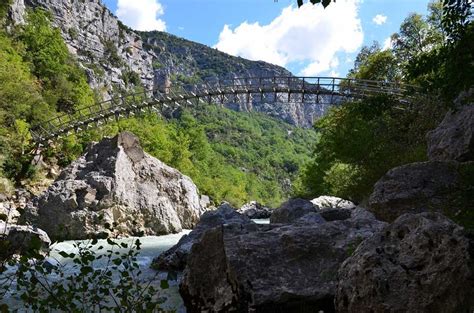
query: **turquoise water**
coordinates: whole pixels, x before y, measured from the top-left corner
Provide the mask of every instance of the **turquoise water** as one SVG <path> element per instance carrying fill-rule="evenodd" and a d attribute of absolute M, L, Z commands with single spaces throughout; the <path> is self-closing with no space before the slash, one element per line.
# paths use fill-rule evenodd
<path fill-rule="evenodd" d="M 164 290 L 160 288 L 160 281 L 167 278 L 167 272 L 158 272 L 149 268 L 153 258 L 175 245 L 183 235 L 188 234 L 191 230 L 185 230 L 180 233 L 161 236 L 150 236 L 137 238 L 132 237 L 115 240 L 118 243 L 126 243 L 130 245 L 137 239 L 141 241 L 141 248 L 137 259 L 140 269 L 143 273 L 141 276 L 141 282 L 145 284 L 151 283 L 157 289 L 159 289 L 159 297 L 166 299 L 162 306 L 165 309 L 174 310 L 178 313 L 186 313 L 183 302 L 179 294 L 177 281 L 169 281 L 169 288 Z M 69 253 L 74 253 L 78 251 L 74 244 L 86 244 L 88 241 L 64 241 L 52 245 L 50 255 L 47 259 L 51 264 L 62 264 L 66 274 L 73 274 L 77 269 L 70 259 L 64 259 L 58 252 L 63 251 Z M 20 300 L 14 298 L 11 294 L 6 296 L 3 302 L 7 303 L 11 309 L 21 312 L 25 312 Z M 106 240 L 99 240 L 98 244 L 94 247 L 98 255 L 107 253 L 105 251 L 113 247 L 109 246 Z M 94 269 L 105 268 L 106 264 L 106 260 L 99 260 L 94 262 Z M 128 249 L 118 249 L 114 245 L 114 251 L 128 251 Z M 99 251 L 97 248 L 102 245 L 104 248 Z M 16 270 L 11 267 L 7 273 Z M 48 279 L 57 279 L 57 277 L 52 276 Z M 11 290 L 15 287 L 11 285 Z"/>

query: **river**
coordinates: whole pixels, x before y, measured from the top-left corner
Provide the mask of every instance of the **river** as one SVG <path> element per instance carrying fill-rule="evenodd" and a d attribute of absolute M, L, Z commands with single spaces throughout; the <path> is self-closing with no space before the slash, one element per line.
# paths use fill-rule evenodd
<path fill-rule="evenodd" d="M 144 283 L 153 280 L 153 287 L 160 289 L 159 293 L 166 301 L 160 306 L 165 309 L 174 310 L 177 313 L 186 313 L 182 299 L 179 294 L 178 285 L 177 281 L 169 281 L 169 288 L 164 290 L 159 287 L 160 280 L 168 278 L 166 272 L 157 272 L 149 268 L 153 258 L 175 245 L 183 235 L 188 234 L 191 230 L 185 230 L 180 233 L 160 236 L 149 236 L 137 238 L 131 237 L 115 240 L 119 243 L 125 243 L 130 244 L 139 238 L 141 244 L 141 249 L 138 256 L 137 261 L 143 273 Z M 68 253 L 74 253 L 78 251 L 73 245 L 84 241 L 64 241 L 52 245 L 50 255 L 47 260 L 54 264 L 58 262 L 64 265 L 64 269 L 67 274 L 70 274 L 77 270 L 69 259 L 65 259 L 58 253 L 61 251 Z M 21 301 L 9 295 L 9 299 L 4 299 L 8 306 L 22 312 Z M 111 248 L 108 244 L 106 240 L 99 240 L 98 244 L 94 247 L 105 246 L 101 251 L 105 251 Z M 105 259 L 94 262 L 94 268 L 102 268 L 106 266 Z M 253 221 L 259 224 L 268 224 L 270 219 L 259 219 Z"/>

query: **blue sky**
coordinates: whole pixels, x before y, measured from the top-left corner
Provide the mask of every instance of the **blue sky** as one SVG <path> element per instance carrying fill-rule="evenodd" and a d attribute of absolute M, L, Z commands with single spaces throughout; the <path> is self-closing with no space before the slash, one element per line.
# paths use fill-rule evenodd
<path fill-rule="evenodd" d="M 166 31 L 181 37 L 211 46 L 228 53 L 256 60 L 262 60 L 284 66 L 295 74 L 310 76 L 345 76 L 350 68 L 357 53 L 363 45 L 370 45 L 375 39 L 383 45 L 391 34 L 397 31 L 404 18 L 410 13 L 415 12 L 425 14 L 428 1 L 424 0 L 338 0 L 325 10 L 320 6 L 304 5 L 301 9 L 296 9 L 296 0 L 224 0 L 104 0 L 106 6 L 126 24 L 134 29 L 147 30 L 157 29 Z"/>

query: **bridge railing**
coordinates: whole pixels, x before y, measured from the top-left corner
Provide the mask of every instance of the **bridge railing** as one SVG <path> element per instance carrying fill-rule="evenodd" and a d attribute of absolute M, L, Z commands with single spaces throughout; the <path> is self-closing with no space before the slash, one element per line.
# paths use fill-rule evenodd
<path fill-rule="evenodd" d="M 146 109 L 152 109 L 160 112 L 163 108 L 189 103 L 193 99 L 204 99 L 210 102 L 254 101 L 251 95 L 259 95 L 259 101 L 278 102 L 296 101 L 308 103 L 327 104 L 339 104 L 343 101 L 381 94 L 390 95 L 407 101 L 418 91 L 417 87 L 390 82 L 330 77 L 276 77 L 239 77 L 210 81 L 189 85 L 181 85 L 112 97 L 107 100 L 83 107 L 61 114 L 32 130 L 33 139 L 39 143 L 55 137 L 73 131 L 79 131 L 91 124 L 100 124 L 111 119 L 118 119 L 123 116 L 129 116 Z M 300 96 L 294 97 L 295 94 Z"/>

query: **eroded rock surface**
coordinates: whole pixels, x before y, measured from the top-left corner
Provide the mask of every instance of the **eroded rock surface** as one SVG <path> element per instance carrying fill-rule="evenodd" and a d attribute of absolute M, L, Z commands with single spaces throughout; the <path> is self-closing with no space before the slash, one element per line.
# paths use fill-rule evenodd
<path fill-rule="evenodd" d="M 428 211 L 435 211 L 440 212 L 450 217 L 459 217 L 472 209 L 472 195 L 469 196 L 472 183 L 472 177 L 474 166 L 472 162 L 465 163 L 432 161 L 403 165 L 390 170 L 376 184 L 369 200 L 369 209 L 379 218 L 386 221 L 393 221 L 404 213 L 418 213 Z"/>
<path fill-rule="evenodd" d="M 303 199 L 295 198 L 297 199 L 290 199 L 284 203 L 278 208 L 273 211 L 270 219 L 270 223 L 290 223 L 307 214 L 313 212 L 317 211 L 314 205 L 310 201 Z"/>
<path fill-rule="evenodd" d="M 472 272 L 472 260 L 469 254 L 469 243 L 463 233 L 463 229 L 439 213 L 423 213 L 419 214 L 405 214 L 398 218 L 395 222 L 361 244 L 352 256 L 343 263 L 339 271 L 339 280 L 336 299 L 337 312 L 442 312 L 446 313 L 463 312 L 472 312 L 474 303 L 474 286 Z"/>
<path fill-rule="evenodd" d="M 317 312 L 322 309 L 326 312 L 335 312 L 333 303 L 337 281 L 337 272 L 340 265 L 354 250 L 361 241 L 387 225 L 376 220 L 369 212 L 365 217 L 361 214 L 356 214 L 354 218 L 330 222 L 277 225 L 230 225 L 226 227 L 217 227 L 203 233 L 201 240 L 192 246 L 180 291 L 185 302 L 188 312 L 227 312 L 231 310 L 238 312 Z"/>
<path fill-rule="evenodd" d="M 112 227 L 112 233 L 120 235 L 155 235 L 180 232 L 184 228 L 192 228 L 198 221 L 201 207 L 198 190 L 190 178 L 145 153 L 141 148 L 137 139 L 132 133 L 124 132 L 113 138 L 107 138 L 98 143 L 90 145 L 82 156 L 65 169 L 45 193 L 35 199 L 28 205 L 25 221 L 42 228 L 53 238 L 79 239 L 109 231 L 107 226 Z"/>
<path fill-rule="evenodd" d="M 202 215 L 200 220 L 196 227 L 187 235 L 184 235 L 175 246 L 163 253 L 153 260 L 152 267 L 159 270 L 184 270 L 187 258 L 191 250 L 192 245 L 200 240 L 204 233 L 206 231 L 218 226 L 233 224 L 242 225 L 255 224 L 247 217 L 237 212 L 235 208 L 226 203 L 219 206 L 216 210 L 208 211 Z"/>
<path fill-rule="evenodd" d="M 9 252 L 2 251 L 3 255 L 23 254 L 26 252 L 30 253 L 34 250 L 45 254 L 51 244 L 51 240 L 45 231 L 36 227 L 23 225 L 8 224 L 0 220 L 0 240 L 6 240 L 9 244 L 1 246 Z"/>
<path fill-rule="evenodd" d="M 251 201 L 251 202 L 245 204 L 237 211 L 240 213 L 246 216 L 251 219 L 263 219 L 270 218 L 272 211 L 273 210 L 255 201 Z"/>
<path fill-rule="evenodd" d="M 453 160 L 461 162 L 470 161 L 474 161 L 474 105 L 469 105 L 463 106 L 456 110 L 448 112 L 447 114 L 439 126 L 427 135 L 428 141 L 428 155 L 430 160 L 437 161 L 449 161 Z"/>
<path fill-rule="evenodd" d="M 331 196 L 322 196 L 311 200 L 311 201 L 299 198 L 291 199 L 284 203 L 277 209 L 273 210 L 270 220 L 271 223 L 292 223 L 309 213 L 319 213 L 326 221 L 341 220 L 348 219 L 351 215 L 351 211 L 356 208 L 355 204 L 347 200 Z"/>

